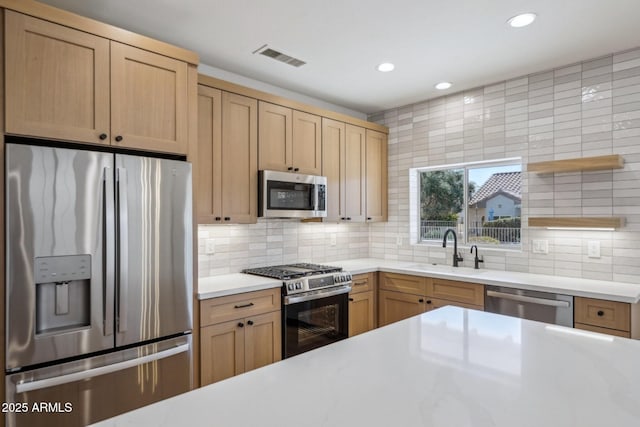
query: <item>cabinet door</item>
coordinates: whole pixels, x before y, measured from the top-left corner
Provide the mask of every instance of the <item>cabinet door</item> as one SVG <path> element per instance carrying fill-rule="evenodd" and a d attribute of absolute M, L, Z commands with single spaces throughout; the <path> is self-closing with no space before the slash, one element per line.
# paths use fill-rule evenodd
<path fill-rule="evenodd" d="M 286 171 L 292 168 L 292 163 L 293 159 L 292 152 L 292 110 L 288 108 L 265 102 L 259 101 L 259 158 L 258 162 L 260 170 L 271 170 Z"/>
<path fill-rule="evenodd" d="M 222 220 L 221 201 L 221 164 L 222 118 L 222 94 L 220 90 L 201 85 L 198 85 L 198 146 L 197 169 L 198 176 L 197 195 L 197 219 L 199 224 L 209 224 L 218 223 Z"/>
<path fill-rule="evenodd" d="M 349 337 L 354 336 L 368 331 L 374 329 L 375 325 L 374 306 L 375 303 L 373 291 L 367 291 L 349 295 Z"/>
<path fill-rule="evenodd" d="M 201 367 L 201 387 L 242 373 L 245 371 L 245 330 L 243 320 L 215 324 L 200 329 Z"/>
<path fill-rule="evenodd" d="M 282 331 L 281 324 L 281 311 L 273 312 L 246 318 L 245 359 L 245 370 L 247 371 L 261 367 L 275 362 L 281 360 L 282 345 L 281 342 Z"/>
<path fill-rule="evenodd" d="M 421 296 L 390 291 L 381 290 L 379 293 L 379 313 L 378 320 L 379 326 L 384 326 L 388 324 L 414 316 L 425 312 L 425 298 Z"/>
<path fill-rule="evenodd" d="M 222 110 L 222 138 L 220 158 L 221 181 L 217 187 L 221 191 L 222 199 L 223 223 L 257 223 L 257 196 L 258 184 L 257 180 L 258 166 L 257 156 L 258 152 L 257 114 L 258 108 L 258 103 L 256 99 L 224 92 Z"/>
<path fill-rule="evenodd" d="M 347 124 L 345 131 L 346 136 L 344 158 L 343 156 L 345 175 L 345 215 L 347 220 L 356 222 L 365 220 L 365 182 L 365 129 L 355 126 Z"/>
<path fill-rule="evenodd" d="M 293 113 L 293 131 L 292 135 L 293 141 L 292 164 L 294 171 L 305 174 L 320 175 L 322 170 L 322 146 L 321 117 L 316 115 L 294 110 Z"/>
<path fill-rule="evenodd" d="M 366 130 L 366 211 L 367 221 L 387 221 L 387 135 L 380 132 L 370 130 Z"/>
<path fill-rule="evenodd" d="M 186 154 L 188 146 L 187 63 L 116 42 L 111 42 L 111 143 L 116 146 L 181 154 Z"/>
<path fill-rule="evenodd" d="M 6 21 L 5 35 L 6 99 L 6 133 L 93 143 L 109 144 L 109 40 L 11 11 L 5 9 Z"/>
<path fill-rule="evenodd" d="M 346 216 L 344 213 L 345 195 L 344 190 L 346 181 L 345 177 L 344 164 L 341 160 L 344 154 L 345 144 L 345 124 L 340 122 L 322 117 L 322 175 L 327 178 L 327 215 L 326 220 L 331 221 L 337 220 Z"/>

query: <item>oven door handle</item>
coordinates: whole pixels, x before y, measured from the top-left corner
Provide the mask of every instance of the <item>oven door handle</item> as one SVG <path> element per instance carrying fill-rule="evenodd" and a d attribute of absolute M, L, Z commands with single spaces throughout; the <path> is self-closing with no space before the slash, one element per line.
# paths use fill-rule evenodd
<path fill-rule="evenodd" d="M 288 296 L 284 297 L 284 305 L 288 305 L 298 303 L 315 300 L 332 296 L 348 293 L 352 290 L 351 285 L 346 285 L 344 286 L 340 286 L 333 290 L 325 292 L 310 294 L 312 295 L 296 295 Z"/>

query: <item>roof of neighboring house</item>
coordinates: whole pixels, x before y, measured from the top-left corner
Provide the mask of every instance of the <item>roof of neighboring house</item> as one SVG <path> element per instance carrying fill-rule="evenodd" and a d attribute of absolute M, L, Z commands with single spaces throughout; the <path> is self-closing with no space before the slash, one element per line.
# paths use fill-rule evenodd
<path fill-rule="evenodd" d="M 495 173 L 476 191 L 469 202 L 469 206 L 486 200 L 499 193 L 502 193 L 513 198 L 520 200 L 521 198 L 521 172 L 505 172 L 501 173 Z"/>

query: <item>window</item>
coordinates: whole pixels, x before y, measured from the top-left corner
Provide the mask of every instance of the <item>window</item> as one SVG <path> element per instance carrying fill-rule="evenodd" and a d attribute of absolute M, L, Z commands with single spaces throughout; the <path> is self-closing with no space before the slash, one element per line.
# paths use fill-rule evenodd
<path fill-rule="evenodd" d="M 460 242 L 472 244 L 510 248 L 520 248 L 521 235 L 521 159 L 506 159 L 500 161 L 478 162 L 446 166 L 414 169 L 418 190 L 419 230 L 417 234 L 421 242 L 436 241 L 441 242 L 445 231 L 449 228 L 456 230 Z"/>

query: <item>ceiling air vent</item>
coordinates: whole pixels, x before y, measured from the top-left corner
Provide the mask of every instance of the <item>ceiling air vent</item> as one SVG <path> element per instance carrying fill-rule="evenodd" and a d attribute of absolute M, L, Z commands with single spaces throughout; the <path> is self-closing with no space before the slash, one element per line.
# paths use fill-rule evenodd
<path fill-rule="evenodd" d="M 299 67 L 307 63 L 299 59 L 295 58 L 273 49 L 268 47 L 266 44 L 261 47 L 252 53 L 257 53 L 287 64 L 295 67 Z"/>

